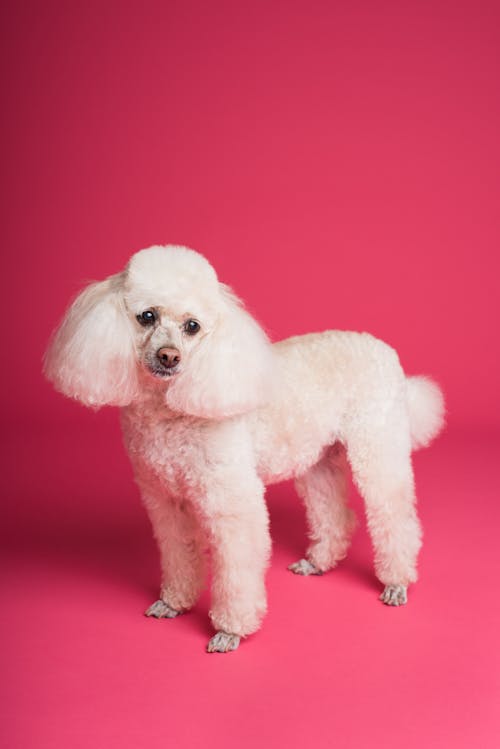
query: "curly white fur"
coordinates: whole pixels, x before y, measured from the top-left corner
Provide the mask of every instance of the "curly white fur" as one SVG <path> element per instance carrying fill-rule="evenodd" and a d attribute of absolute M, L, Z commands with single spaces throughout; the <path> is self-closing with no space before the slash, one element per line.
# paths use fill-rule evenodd
<path fill-rule="evenodd" d="M 299 563 L 295 571 L 325 572 L 346 555 L 355 518 L 347 503 L 345 479 L 348 461 L 365 502 L 369 529 L 374 544 L 376 575 L 387 588 L 381 600 L 394 604 L 405 603 L 407 585 L 416 580 L 421 531 L 416 512 L 410 449 L 428 444 L 442 427 L 444 406 L 441 391 L 430 379 L 405 377 L 396 353 L 386 344 L 365 333 L 331 331 L 292 338 L 273 345 L 203 256 L 184 247 L 156 247 L 135 254 L 123 272 L 85 289 L 75 301 L 53 339 L 46 356 L 45 373 L 63 393 L 93 407 L 109 404 L 121 406 L 125 441 L 161 553 L 162 575 L 161 604 L 148 610 L 150 616 L 166 609 L 170 616 L 194 606 L 205 579 L 205 546 L 211 549 L 213 572 L 211 619 L 216 629 L 229 635 L 211 640 L 209 651 L 237 648 L 238 638 L 256 631 L 266 610 L 265 574 L 271 548 L 264 495 L 266 484 L 293 477 L 306 506 L 310 532 L 307 564 Z M 167 367 L 165 352 L 176 355 L 176 365 Z M 200 327 L 190 334 L 188 320 Z"/>

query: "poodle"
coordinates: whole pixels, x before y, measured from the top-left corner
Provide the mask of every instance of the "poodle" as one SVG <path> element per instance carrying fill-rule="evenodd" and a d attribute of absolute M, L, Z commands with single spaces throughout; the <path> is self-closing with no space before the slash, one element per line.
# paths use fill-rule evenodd
<path fill-rule="evenodd" d="M 148 617 L 173 618 L 194 606 L 206 578 L 206 548 L 211 552 L 212 580 L 210 617 L 216 632 L 207 645 L 209 653 L 236 650 L 242 638 L 256 632 L 266 611 L 265 574 L 270 555 L 269 519 L 264 497 L 266 485 L 292 478 L 306 506 L 310 543 L 304 557 L 288 568 L 298 575 L 319 575 L 333 568 L 346 555 L 355 519 L 346 499 L 346 472 L 349 467 L 365 503 L 368 526 L 374 549 L 376 575 L 384 587 L 381 600 L 392 607 L 407 603 L 407 586 L 417 580 L 417 558 L 421 543 L 421 527 L 417 516 L 411 450 L 427 445 L 443 426 L 444 401 L 439 386 L 425 377 L 406 377 L 393 348 L 366 333 L 331 331 L 294 337 L 273 344 L 228 286 L 220 282 L 212 265 L 199 253 L 181 246 L 155 246 L 133 254 L 124 271 L 87 287 L 75 300 L 52 339 L 45 358 L 45 373 L 59 391 L 91 407 L 120 406 L 124 437 L 136 480 L 160 550 L 162 579 L 160 597 L 145 613 Z"/>

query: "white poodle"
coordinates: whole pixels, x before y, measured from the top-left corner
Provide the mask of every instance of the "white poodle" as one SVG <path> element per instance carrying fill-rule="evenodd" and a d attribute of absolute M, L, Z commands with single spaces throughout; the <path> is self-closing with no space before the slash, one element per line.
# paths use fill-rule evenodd
<path fill-rule="evenodd" d="M 210 547 L 213 570 L 211 617 L 216 633 L 207 646 L 210 653 L 237 649 L 240 639 L 258 630 L 266 609 L 265 575 L 270 553 L 268 515 L 264 499 L 265 485 L 293 477 L 306 507 L 311 539 L 305 558 L 289 566 L 298 575 L 320 574 L 332 568 L 346 555 L 355 519 L 346 499 L 347 460 L 366 505 L 367 522 L 374 546 L 376 574 L 385 587 L 380 600 L 393 606 L 406 603 L 407 586 L 417 579 L 417 556 L 422 542 L 417 512 L 410 450 L 427 445 L 442 427 L 444 406 L 441 391 L 430 379 L 405 376 L 394 349 L 366 333 L 330 331 L 291 338 L 273 345 L 227 286 L 219 282 L 212 266 L 198 253 L 179 246 L 157 246 L 135 253 L 123 272 L 88 287 L 77 297 L 53 339 L 45 360 L 45 373 L 60 391 L 92 407 L 120 405 L 125 442 L 161 554 L 162 582 L 160 597 L 145 614 L 170 619 L 192 608 L 205 581 L 205 548 Z"/>

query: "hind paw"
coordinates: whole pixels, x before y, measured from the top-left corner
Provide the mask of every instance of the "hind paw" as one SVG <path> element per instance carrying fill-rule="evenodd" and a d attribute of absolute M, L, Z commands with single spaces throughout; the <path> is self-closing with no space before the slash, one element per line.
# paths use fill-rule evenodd
<path fill-rule="evenodd" d="M 167 603 L 160 599 L 156 601 L 144 612 L 146 617 L 153 617 L 158 619 L 165 618 L 171 619 L 176 617 L 182 613 L 182 612 L 174 609 Z"/>
<path fill-rule="evenodd" d="M 306 559 L 301 559 L 296 562 L 289 565 L 287 568 L 295 574 L 304 576 L 315 575 L 322 575 L 323 573 L 315 567 L 315 565 Z"/>

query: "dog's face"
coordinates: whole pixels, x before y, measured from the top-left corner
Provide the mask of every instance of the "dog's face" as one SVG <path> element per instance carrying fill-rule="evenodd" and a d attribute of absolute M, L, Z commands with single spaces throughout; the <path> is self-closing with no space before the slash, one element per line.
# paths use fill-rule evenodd
<path fill-rule="evenodd" d="M 139 363 L 147 373 L 160 380 L 171 379 L 181 371 L 192 348 L 207 334 L 207 330 L 199 319 L 202 315 L 195 317 L 189 312 L 184 313 L 170 309 L 160 305 L 152 305 L 134 316 L 138 325 L 134 332 Z"/>
<path fill-rule="evenodd" d="M 159 382 L 168 382 L 188 368 L 191 355 L 204 340 L 213 333 L 223 313 L 223 304 L 220 287 L 214 270 L 202 256 L 182 248 L 172 248 L 167 252 L 162 248 L 152 248 L 136 254 L 131 260 L 126 270 L 123 287 L 123 296 L 125 307 L 130 318 L 131 328 L 138 364 L 144 372 Z"/>
<path fill-rule="evenodd" d="M 112 405 L 124 406 L 143 397 L 150 387 L 163 389 L 166 404 L 174 411 L 209 418 L 223 418 L 250 410 L 266 400 L 272 356 L 270 343 L 262 330 L 227 287 L 218 281 L 215 271 L 204 257 L 186 247 L 151 247 L 134 255 L 123 272 L 90 286 L 81 293 L 70 308 L 46 355 L 45 373 L 62 392 L 91 406 Z"/>

